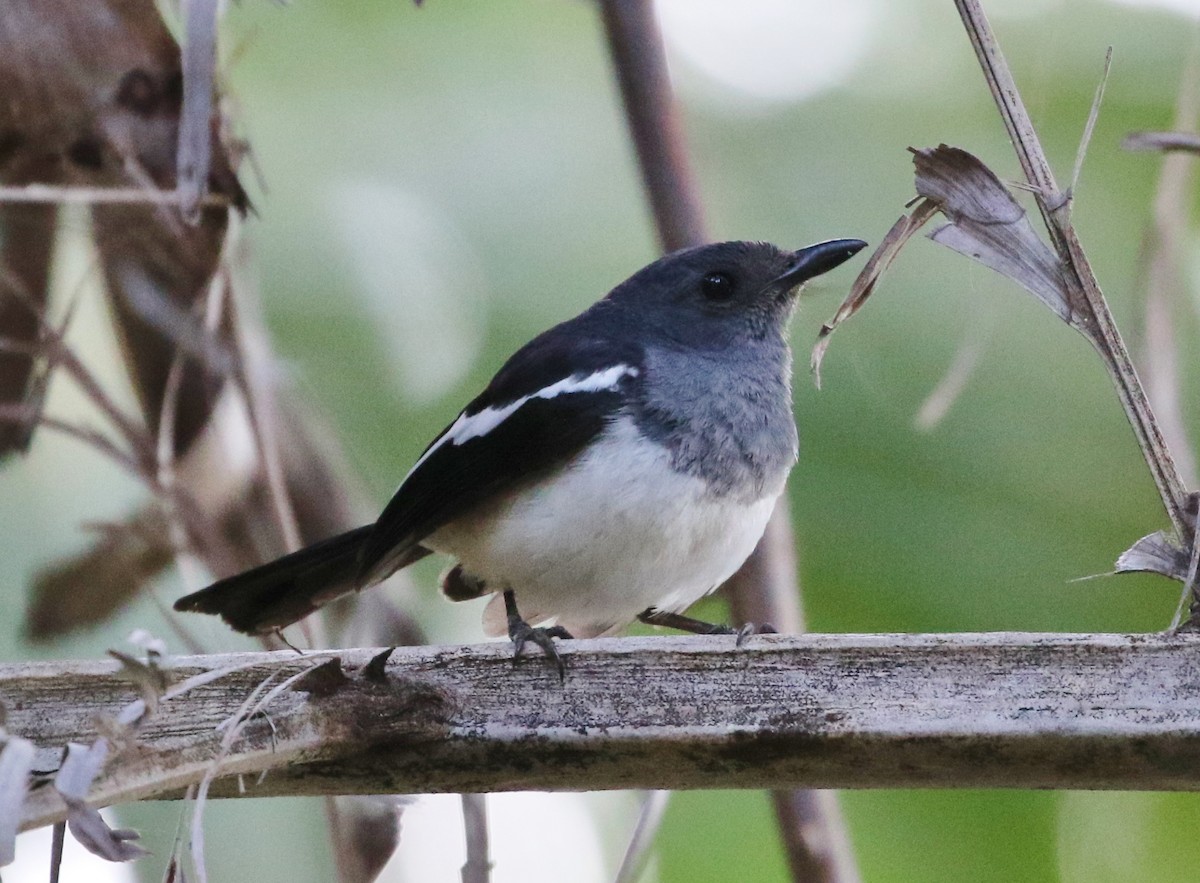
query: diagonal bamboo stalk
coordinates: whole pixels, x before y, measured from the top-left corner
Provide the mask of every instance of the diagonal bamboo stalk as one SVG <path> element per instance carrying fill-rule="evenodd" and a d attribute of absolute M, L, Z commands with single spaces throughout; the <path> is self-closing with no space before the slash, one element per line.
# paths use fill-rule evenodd
<path fill-rule="evenodd" d="M 1101 355 L 1149 467 L 1169 518 L 1184 545 L 1192 544 L 1194 517 L 1188 514 L 1188 495 L 1123 341 L 1069 217 L 1071 196 L 1060 191 L 1049 163 L 1005 59 L 979 0 L 955 0 L 955 3 L 1048 230 L 1065 269 L 1073 306 L 1077 304 L 1088 327 L 1086 335 Z"/>

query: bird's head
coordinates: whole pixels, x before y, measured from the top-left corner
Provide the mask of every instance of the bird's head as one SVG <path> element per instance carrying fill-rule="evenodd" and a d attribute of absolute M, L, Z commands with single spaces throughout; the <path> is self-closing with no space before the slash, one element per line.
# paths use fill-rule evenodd
<path fill-rule="evenodd" d="M 606 300 L 622 308 L 628 318 L 690 347 L 724 347 L 734 340 L 782 335 L 792 312 L 796 293 L 805 281 L 837 267 L 865 247 L 866 243 L 855 239 L 839 239 L 819 243 L 794 251 L 786 251 L 766 242 L 732 241 L 705 245 L 674 252 L 645 267 L 611 292 Z"/>

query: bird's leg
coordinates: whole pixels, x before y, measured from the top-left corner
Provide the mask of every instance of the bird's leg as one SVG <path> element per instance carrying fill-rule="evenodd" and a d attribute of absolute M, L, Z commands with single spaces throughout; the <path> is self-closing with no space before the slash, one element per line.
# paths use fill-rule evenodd
<path fill-rule="evenodd" d="M 710 623 L 680 614 L 660 611 L 650 607 L 637 616 L 640 621 L 647 624 L 675 629 L 701 635 L 737 635 L 736 645 L 740 647 L 746 638 L 755 634 L 772 634 L 778 631 L 770 624 L 757 625 L 750 623 L 744 624 L 740 630 L 727 625 Z"/>
<path fill-rule="evenodd" d="M 675 629 L 701 635 L 726 635 L 735 634 L 736 630 L 727 625 L 710 623 L 680 614 L 657 610 L 653 608 L 649 608 L 638 615 L 638 619 L 642 622 L 651 625 Z"/>
<path fill-rule="evenodd" d="M 546 656 L 556 664 L 560 677 L 560 681 L 565 681 L 565 666 L 552 640 L 554 637 L 568 639 L 574 637 L 563 627 L 558 625 L 549 627 L 533 627 L 523 620 L 517 609 L 514 592 L 506 589 L 503 594 L 507 617 L 508 633 L 514 644 L 514 662 L 519 658 L 526 643 L 531 642 L 542 648 Z"/>

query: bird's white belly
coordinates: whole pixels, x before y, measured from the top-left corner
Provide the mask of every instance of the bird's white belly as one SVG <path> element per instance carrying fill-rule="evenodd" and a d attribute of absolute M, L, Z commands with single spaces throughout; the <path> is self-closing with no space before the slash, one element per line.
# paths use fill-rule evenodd
<path fill-rule="evenodd" d="M 532 624 L 552 617 L 580 637 L 594 635 L 627 623 L 649 607 L 672 612 L 682 610 L 729 578 L 751 553 L 762 534 L 783 485 L 784 476 L 757 501 L 747 502 L 711 494 L 702 479 L 673 471 L 664 448 L 641 437 L 629 418 L 621 418 L 588 450 L 553 478 L 495 501 L 436 531 L 423 545 L 459 558 L 465 571 L 485 581 L 492 592 L 513 588 L 521 615 Z M 490 633 L 503 632 L 504 618 L 495 598 L 484 621 Z"/>

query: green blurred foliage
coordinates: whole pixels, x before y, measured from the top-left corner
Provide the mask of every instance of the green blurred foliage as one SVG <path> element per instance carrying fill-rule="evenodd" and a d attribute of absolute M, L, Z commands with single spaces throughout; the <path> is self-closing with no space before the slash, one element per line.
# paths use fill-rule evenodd
<path fill-rule="evenodd" d="M 271 329 L 291 376 L 329 416 L 381 504 L 430 438 L 514 348 L 539 330 L 578 311 L 655 254 L 655 242 L 592 5 L 555 0 L 410 4 L 305 1 L 288 7 L 248 2 L 227 13 L 226 74 L 269 188 L 252 187 L 259 213 L 245 229 Z M 1146 577 L 1072 580 L 1109 570 L 1116 553 L 1166 520 L 1104 371 L 1086 343 L 1015 286 L 922 239 L 911 244 L 874 300 L 832 343 L 819 393 L 807 377 L 807 349 L 850 283 L 851 270 L 835 272 L 807 293 L 793 332 L 802 459 L 790 483 L 810 626 L 819 631 L 1048 630 L 1156 630 L 1168 624 L 1178 597 L 1175 585 Z M 879 240 L 913 194 L 908 147 L 950 143 L 971 150 L 1010 180 L 1019 170 L 951 5 L 909 0 L 865 5 L 875 19 L 870 50 L 846 83 L 801 102 L 758 104 L 719 91 L 682 65 L 678 71 L 693 155 L 716 237 L 769 239 L 790 247 L 837 235 Z M 1073 215 L 1119 321 L 1135 343 L 1141 319 L 1136 256 L 1149 215 L 1159 161 L 1117 147 L 1129 130 L 1167 127 L 1195 26 L 1167 12 L 1077 1 L 997 5 L 997 31 L 1064 186 L 1109 44 L 1114 46 L 1113 70 Z M 1194 879 L 1188 843 L 1200 806 L 1190 795 L 879 791 L 846 794 L 843 802 L 866 881 Z M 77 522 L 119 516 L 141 493 L 111 469 L 44 435 L 28 462 L 10 464 L 3 477 L 1 554 L 8 591 L 0 597 L 0 652 L 6 658 L 98 654 L 136 624 L 167 631 L 151 605 L 141 604 L 101 633 L 34 650 L 19 641 L 21 588 L 36 565 L 78 544 Z M 467 304 L 460 335 L 420 355 L 431 371 L 453 378 L 435 397 L 414 398 L 390 354 L 409 330 L 402 300 L 364 293 L 364 264 L 404 288 L 414 248 L 400 240 L 390 256 L 348 235 L 345 219 L 365 192 L 364 213 L 399 204 L 449 235 L 448 258 L 433 258 L 433 275 L 448 278 L 468 266 L 479 291 L 438 291 Z M 667 815 L 657 867 L 662 881 L 781 880 L 787 875 L 768 804 L 761 793 L 678 794 Z M 260 879 L 327 879 L 318 805 L 214 806 L 208 838 L 223 880 L 250 876 L 245 855 L 226 867 L 219 843 L 236 841 L 239 824 L 285 846 L 262 862 Z M 987 347 L 961 398 L 932 431 L 914 429 L 914 416 L 974 324 Z M 1194 364 L 1195 327 L 1179 325 L 1184 367 Z M 133 813 L 152 828 L 153 807 Z"/>

